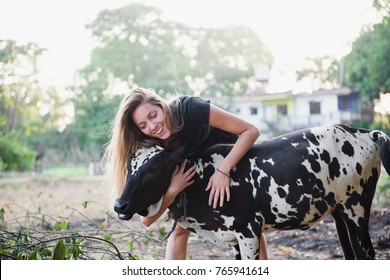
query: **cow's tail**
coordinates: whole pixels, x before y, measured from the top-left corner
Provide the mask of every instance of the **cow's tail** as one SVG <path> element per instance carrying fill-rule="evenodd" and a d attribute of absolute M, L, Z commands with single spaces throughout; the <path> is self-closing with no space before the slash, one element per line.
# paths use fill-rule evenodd
<path fill-rule="evenodd" d="M 385 169 L 390 176 L 390 140 L 388 136 L 383 132 L 378 130 L 373 130 L 370 132 L 370 136 L 374 141 L 378 141 L 380 142 L 382 163 Z"/>

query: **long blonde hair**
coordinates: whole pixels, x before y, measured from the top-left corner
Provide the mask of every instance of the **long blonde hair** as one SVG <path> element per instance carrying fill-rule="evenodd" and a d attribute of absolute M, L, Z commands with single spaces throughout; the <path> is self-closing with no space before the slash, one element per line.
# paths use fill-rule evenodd
<path fill-rule="evenodd" d="M 122 101 L 115 117 L 111 134 L 111 139 L 106 147 L 104 159 L 105 163 L 105 172 L 106 174 L 105 183 L 116 192 L 113 194 L 117 196 L 122 193 L 127 173 L 127 163 L 129 158 L 141 147 L 146 147 L 159 143 L 156 139 L 144 135 L 134 123 L 132 118 L 132 114 L 142 103 L 149 103 L 160 107 L 163 111 L 167 119 L 167 126 L 174 134 L 180 129 L 177 110 L 172 108 L 177 107 L 177 102 L 167 102 L 152 90 L 143 88 L 135 88 Z"/>

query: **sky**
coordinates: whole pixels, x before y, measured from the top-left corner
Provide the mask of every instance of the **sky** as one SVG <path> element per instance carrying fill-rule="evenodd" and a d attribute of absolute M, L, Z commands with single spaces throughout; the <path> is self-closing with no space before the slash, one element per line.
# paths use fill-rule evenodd
<path fill-rule="evenodd" d="M 349 52 L 353 41 L 358 37 L 362 26 L 375 20 L 375 14 L 370 0 L 213 0 L 144 0 L 140 1 L 126 0 L 13 0 L 1 0 L 0 5 L 0 40 L 12 39 L 20 43 L 35 42 L 48 50 L 42 59 L 41 72 L 42 79 L 48 84 L 58 87 L 65 87 L 72 84 L 75 71 L 82 68 L 88 63 L 93 45 L 90 33 L 85 29 L 85 25 L 94 19 L 101 10 L 118 8 L 134 2 L 160 7 L 166 19 L 185 23 L 193 26 L 222 27 L 234 24 L 243 24 L 253 29 L 274 55 L 275 60 L 271 74 L 269 87 L 270 91 L 284 91 L 297 87 L 293 70 L 302 65 L 307 57 L 330 55 L 341 57 Z"/>

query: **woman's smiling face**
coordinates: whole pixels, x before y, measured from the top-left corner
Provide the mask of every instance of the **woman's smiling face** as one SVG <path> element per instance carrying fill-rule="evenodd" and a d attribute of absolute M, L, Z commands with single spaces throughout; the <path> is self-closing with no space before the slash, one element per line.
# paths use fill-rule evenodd
<path fill-rule="evenodd" d="M 171 135 L 171 131 L 168 128 L 165 115 L 161 107 L 145 102 L 138 106 L 136 110 L 133 112 L 132 117 L 134 123 L 140 130 L 144 134 L 150 137 L 156 138 L 158 139 L 165 140 Z"/>

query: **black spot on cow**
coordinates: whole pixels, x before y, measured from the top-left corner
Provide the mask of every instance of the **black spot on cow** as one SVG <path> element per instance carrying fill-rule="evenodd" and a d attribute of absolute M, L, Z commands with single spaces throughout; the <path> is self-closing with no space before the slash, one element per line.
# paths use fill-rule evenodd
<path fill-rule="evenodd" d="M 314 155 L 308 155 L 308 160 L 313 171 L 313 172 L 318 173 L 321 171 L 321 167 L 317 159 L 315 159 L 319 156 L 316 153 L 315 157 Z"/>
<path fill-rule="evenodd" d="M 269 177 L 263 177 L 262 179 L 261 177 L 260 184 L 263 187 L 261 188 L 266 188 L 268 192 L 268 190 L 271 184 L 271 181 Z"/>
<path fill-rule="evenodd" d="M 331 162 L 329 164 L 329 173 L 332 180 L 334 180 L 335 177 L 339 177 L 340 175 L 340 167 L 339 162 L 337 158 L 333 158 Z"/>
<path fill-rule="evenodd" d="M 349 209 L 352 213 L 354 217 L 356 215 L 355 210 L 353 206 L 359 205 L 358 204 L 361 200 L 362 202 L 362 196 L 357 192 L 355 191 L 351 193 L 345 204 L 346 209 Z"/>
<path fill-rule="evenodd" d="M 350 142 L 349 141 L 345 141 L 342 147 L 342 152 L 347 155 L 351 157 L 354 155 L 354 149 Z"/>
<path fill-rule="evenodd" d="M 310 199 L 307 197 L 302 198 L 300 205 L 299 203 L 297 209 L 298 210 L 296 215 L 300 218 L 303 219 L 307 212 L 308 213 L 310 209 Z"/>
<path fill-rule="evenodd" d="M 358 161 L 356 164 L 356 170 L 359 175 L 361 175 L 362 171 L 362 166 Z"/>
<path fill-rule="evenodd" d="M 332 192 L 329 193 L 329 194 L 324 197 L 325 201 L 331 206 L 335 206 L 336 205 L 336 201 L 335 194 Z"/>
<path fill-rule="evenodd" d="M 314 204 L 316 208 L 321 214 L 325 213 L 328 208 L 326 203 L 323 201 L 316 201 Z"/>
<path fill-rule="evenodd" d="M 279 212 L 278 217 L 284 219 L 288 217 L 284 214 L 280 213 Z"/>
<path fill-rule="evenodd" d="M 324 150 L 321 154 L 320 156 L 321 160 L 325 162 L 325 163 L 329 163 L 330 161 L 330 156 L 328 151 Z"/>
<path fill-rule="evenodd" d="M 285 198 L 287 194 L 283 188 L 282 187 L 278 187 L 277 189 L 279 197 L 281 198 Z"/>

